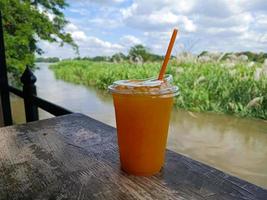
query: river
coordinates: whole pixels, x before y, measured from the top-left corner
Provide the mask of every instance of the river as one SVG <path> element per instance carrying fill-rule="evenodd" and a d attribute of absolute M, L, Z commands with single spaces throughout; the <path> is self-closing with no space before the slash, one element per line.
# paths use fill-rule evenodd
<path fill-rule="evenodd" d="M 232 116 L 207 113 L 194 113 L 181 110 L 173 109 L 170 127 L 167 147 L 169 149 L 197 160 L 258 185 L 267 188 L 267 121 L 261 120 L 240 118 Z M 115 126 L 115 121 L 113 105 L 111 96 L 105 92 L 97 90 L 91 87 L 87 87 L 70 83 L 55 79 L 53 72 L 48 68 L 48 64 L 42 63 L 37 63 L 39 69 L 34 72 L 37 77 L 37 90 L 38 96 L 62 106 L 73 111 L 83 113 L 110 125 Z M 25 122 L 25 118 L 23 108 L 23 101 L 19 98 L 12 95 L 12 100 L 11 98 L 13 116 L 16 123 L 21 123 Z M 39 114 L 41 119 L 54 117 L 48 113 L 39 109 Z"/>

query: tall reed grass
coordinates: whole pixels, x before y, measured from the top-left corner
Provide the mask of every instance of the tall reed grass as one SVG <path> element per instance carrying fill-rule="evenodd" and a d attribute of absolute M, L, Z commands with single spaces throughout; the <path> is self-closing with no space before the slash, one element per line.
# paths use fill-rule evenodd
<path fill-rule="evenodd" d="M 262 75 L 255 78 L 255 73 L 260 70 L 262 66 L 258 64 L 251 66 L 244 62 L 231 64 L 224 62 L 216 62 L 212 61 L 200 63 L 202 62 L 185 61 L 179 62 L 175 60 L 171 60 L 167 69 L 167 73 L 172 74 L 174 78 L 174 84 L 178 85 L 180 89 L 180 95 L 175 98 L 175 107 L 193 111 L 210 111 L 220 113 L 228 113 L 242 116 L 259 118 L 263 119 L 267 119 L 267 77 Z M 95 86 L 96 88 L 106 90 L 109 85 L 116 80 L 125 79 L 139 79 L 151 77 L 156 77 L 159 71 L 161 63 L 146 63 L 141 65 L 131 64 L 127 62 L 121 63 L 82 61 L 63 61 L 51 66 L 51 69 L 55 72 L 56 78 L 75 83 L 85 85 Z"/>

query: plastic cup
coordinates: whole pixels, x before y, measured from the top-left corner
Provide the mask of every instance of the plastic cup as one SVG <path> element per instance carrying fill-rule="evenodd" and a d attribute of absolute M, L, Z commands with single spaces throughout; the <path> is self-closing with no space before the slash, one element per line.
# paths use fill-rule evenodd
<path fill-rule="evenodd" d="M 174 97 L 178 91 L 178 87 L 170 85 L 172 78 L 170 75 L 166 75 L 164 81 L 160 81 L 155 79 L 139 80 L 124 80 L 114 82 L 109 88 L 112 94 L 115 109 L 117 132 L 120 160 L 122 170 L 130 174 L 141 176 L 149 176 L 155 174 L 160 171 L 164 163 L 166 143 L 167 139 L 170 116 Z"/>

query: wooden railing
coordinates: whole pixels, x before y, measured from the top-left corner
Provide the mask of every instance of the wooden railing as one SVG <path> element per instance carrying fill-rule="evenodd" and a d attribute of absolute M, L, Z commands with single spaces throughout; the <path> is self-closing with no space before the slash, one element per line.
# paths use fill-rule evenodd
<path fill-rule="evenodd" d="M 38 107 L 56 116 L 68 114 L 72 113 L 72 112 L 64 108 L 43 99 L 37 96 L 36 88 L 35 83 L 37 81 L 36 77 L 27 65 L 25 70 L 21 77 L 21 82 L 23 85 L 23 89 L 21 90 L 9 85 L 8 81 L 6 60 L 5 53 L 4 34 L 3 30 L 2 17 L 1 10 L 0 12 L 0 91 L 1 101 L 0 101 L 2 112 L 3 123 L 5 126 L 14 124 L 13 123 L 11 110 L 10 97 L 10 92 L 24 99 L 24 106 L 26 118 L 26 122 L 35 121 L 39 119 L 38 111 Z"/>

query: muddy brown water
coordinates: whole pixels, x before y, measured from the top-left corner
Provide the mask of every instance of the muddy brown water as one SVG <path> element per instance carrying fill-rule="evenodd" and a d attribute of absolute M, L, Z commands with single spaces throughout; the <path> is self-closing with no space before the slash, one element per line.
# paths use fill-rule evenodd
<path fill-rule="evenodd" d="M 245 119 L 232 116 L 206 113 L 194 113 L 186 111 L 173 109 L 169 132 L 168 145 L 169 149 L 197 160 L 253 183 L 267 189 L 267 121 L 252 119 Z M 44 63 L 36 64 L 40 69 L 35 72 L 37 79 L 37 91 L 39 96 L 76 112 L 80 112 L 110 125 L 115 126 L 115 121 L 112 100 L 110 95 L 104 92 L 92 88 L 65 82 L 61 80 L 56 80 L 52 71 L 48 68 L 48 64 Z M 23 107 L 23 102 L 19 97 L 12 96 L 12 112 L 16 123 L 25 123 Z M 39 114 L 41 119 L 54 117 L 48 113 L 39 109 Z"/>

